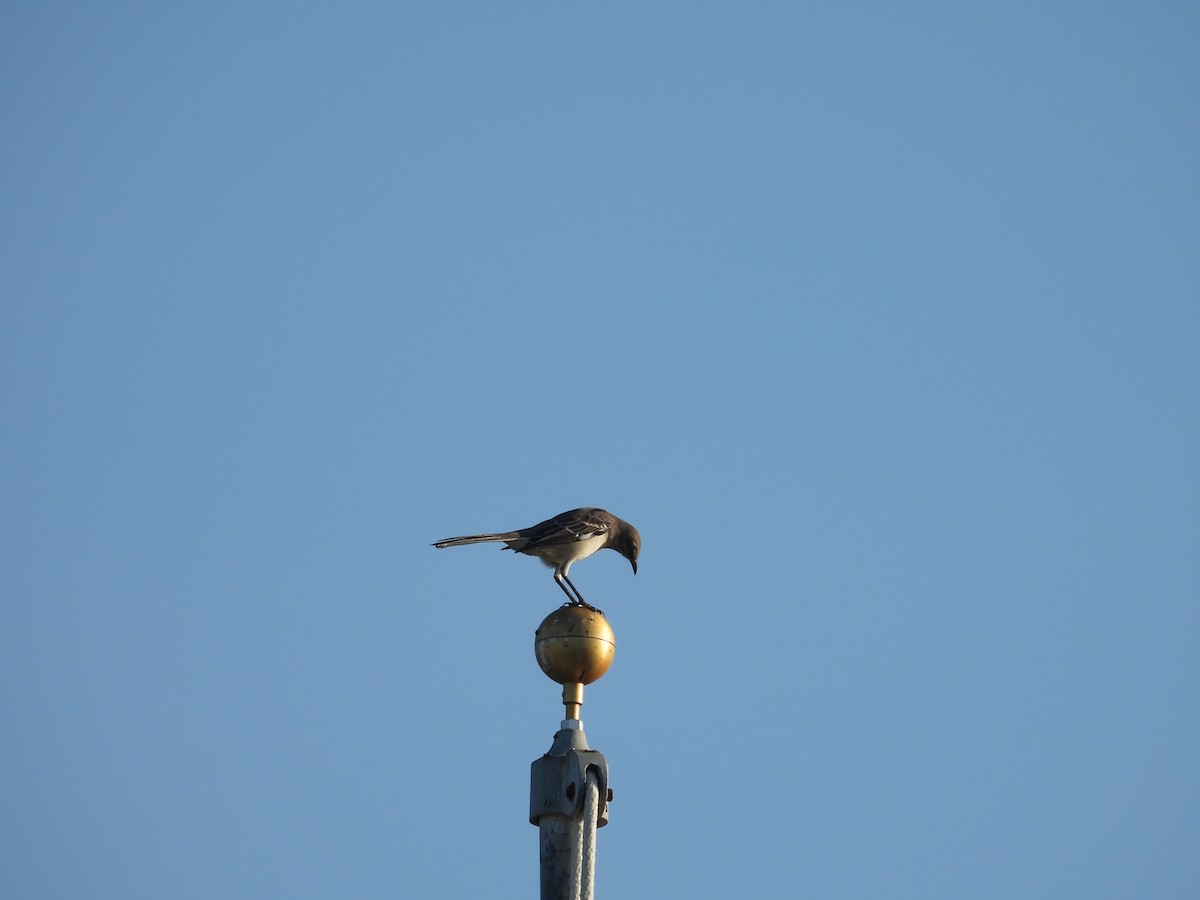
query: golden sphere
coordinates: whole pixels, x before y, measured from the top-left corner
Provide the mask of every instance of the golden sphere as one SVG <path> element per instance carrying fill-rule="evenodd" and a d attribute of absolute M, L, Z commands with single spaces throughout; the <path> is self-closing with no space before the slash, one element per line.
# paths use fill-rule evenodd
<path fill-rule="evenodd" d="M 613 630 L 602 614 L 584 607 L 565 606 L 555 610 L 545 618 L 535 633 L 535 654 L 542 670 L 551 679 L 561 684 L 575 683 L 590 684 L 604 675 L 611 664 L 615 650 L 615 640 Z"/>

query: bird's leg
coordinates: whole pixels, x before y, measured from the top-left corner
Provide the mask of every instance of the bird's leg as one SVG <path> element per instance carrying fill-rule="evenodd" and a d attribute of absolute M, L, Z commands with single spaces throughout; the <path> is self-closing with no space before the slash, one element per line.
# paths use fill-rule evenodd
<path fill-rule="evenodd" d="M 577 605 L 597 613 L 603 615 L 602 611 L 586 602 L 577 588 L 573 584 L 565 574 L 561 576 L 574 593 L 577 599 L 573 601 L 572 605 Z"/>
<path fill-rule="evenodd" d="M 575 606 L 581 604 L 582 598 L 577 596 L 578 592 L 572 593 L 574 586 L 564 576 L 555 571 L 554 578 L 557 584 L 569 598 L 569 605 Z M 570 589 L 566 586 L 570 584 Z"/>

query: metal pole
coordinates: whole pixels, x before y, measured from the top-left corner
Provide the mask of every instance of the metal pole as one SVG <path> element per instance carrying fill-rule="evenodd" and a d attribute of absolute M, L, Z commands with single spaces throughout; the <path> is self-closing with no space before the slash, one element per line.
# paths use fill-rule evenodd
<path fill-rule="evenodd" d="M 589 747 L 579 715 L 583 702 L 583 686 L 600 678 L 610 666 L 615 645 L 612 629 L 598 611 L 579 607 L 563 607 L 548 615 L 535 634 L 535 653 L 542 670 L 561 685 L 565 716 L 548 752 L 531 765 L 530 822 L 539 827 L 539 845 L 541 900 L 592 900 L 594 892 L 596 843 L 596 828 L 607 824 L 608 803 L 613 796 L 608 786 L 608 767 L 603 755 Z"/>
<path fill-rule="evenodd" d="M 541 900 L 591 900 L 594 891 L 595 843 L 596 828 L 607 823 L 607 807 L 609 798 L 607 765 L 602 753 L 589 749 L 581 722 L 577 720 L 564 720 L 549 752 L 531 765 L 531 789 L 530 822 L 539 826 L 539 844 Z"/>

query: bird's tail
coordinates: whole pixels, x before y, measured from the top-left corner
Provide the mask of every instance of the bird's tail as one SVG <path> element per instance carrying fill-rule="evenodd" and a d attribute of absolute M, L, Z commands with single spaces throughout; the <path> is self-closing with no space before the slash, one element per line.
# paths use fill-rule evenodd
<path fill-rule="evenodd" d="M 442 548 L 487 542 L 507 542 L 515 539 L 519 536 L 517 532 L 474 535 L 449 538 L 437 542 L 432 545 L 436 548 Z"/>

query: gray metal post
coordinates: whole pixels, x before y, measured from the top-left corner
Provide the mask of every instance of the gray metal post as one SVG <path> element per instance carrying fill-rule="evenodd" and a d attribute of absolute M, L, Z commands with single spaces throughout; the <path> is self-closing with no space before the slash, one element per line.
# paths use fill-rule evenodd
<path fill-rule="evenodd" d="M 565 716 L 548 752 L 531 765 L 530 822 L 539 828 L 541 900 L 592 900 L 595 869 L 596 828 L 607 824 L 608 803 L 613 796 L 608 786 L 608 767 L 603 755 L 589 748 L 579 716 L 585 684 L 592 683 L 604 675 L 612 661 L 615 643 L 611 627 L 598 609 L 564 605 L 547 616 L 535 633 L 535 654 L 544 673 L 561 685 Z"/>
<path fill-rule="evenodd" d="M 610 796 L 607 764 L 602 754 L 589 748 L 581 722 L 575 718 L 563 721 L 549 752 L 531 765 L 530 822 L 539 826 L 539 849 L 541 880 L 541 900 L 591 900 L 594 866 L 595 829 L 607 823 L 607 809 Z M 585 810 L 595 816 L 590 822 L 585 815 Z"/>

